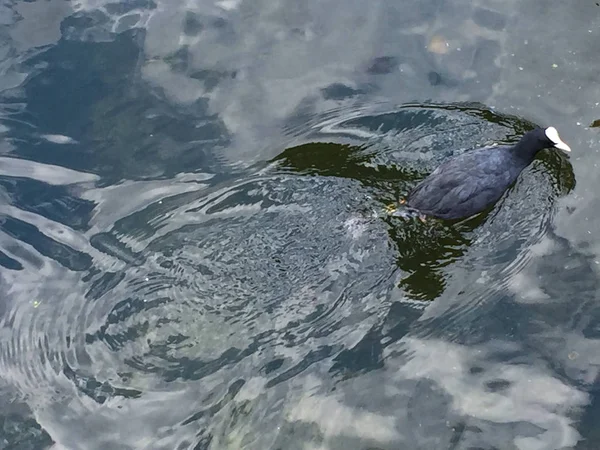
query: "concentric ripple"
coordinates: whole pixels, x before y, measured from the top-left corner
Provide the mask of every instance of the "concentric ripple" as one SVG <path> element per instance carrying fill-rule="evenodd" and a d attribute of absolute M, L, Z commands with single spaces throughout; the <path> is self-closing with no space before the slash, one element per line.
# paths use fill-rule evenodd
<path fill-rule="evenodd" d="M 85 440 L 94 446 L 113 445 L 117 437 L 123 448 L 133 448 L 151 439 L 153 448 L 207 448 L 211 442 L 221 447 L 275 448 L 291 441 L 296 423 L 304 424 L 307 443 L 333 432 L 370 444 L 402 442 L 397 418 L 359 412 L 346 395 L 330 396 L 337 385 L 386 366 L 411 328 L 419 336 L 432 313 L 424 301 L 443 299 L 442 307 L 450 310 L 438 331 L 468 323 L 480 308 L 491 308 L 495 297 L 527 262 L 531 247 L 545 234 L 556 198 L 573 187 L 568 161 L 554 155 L 545 155 L 523 174 L 518 183 L 492 211 L 466 224 L 403 221 L 384 215 L 384 206 L 403 195 L 442 159 L 483 143 L 482 136 L 511 140 L 530 124 L 499 116 L 474 105 L 408 105 L 399 109 L 327 118 L 294 135 L 299 144 L 285 150 L 270 162 L 233 175 L 183 174 L 170 180 L 129 182 L 105 187 L 92 187 L 84 176 L 62 187 L 63 207 L 86 214 L 84 222 L 68 222 L 69 213 L 50 215 L 44 205 L 20 201 L 21 208 L 11 205 L 0 226 L 5 259 L 1 285 L 10 298 L 1 317 L 0 368 L 2 377 L 18 388 L 52 438 L 68 448 L 79 438 L 72 425 L 95 423 Z M 320 430 L 311 428 L 311 405 L 339 410 L 349 422 Z M 8 193 L 18 181 L 3 173 L 3 185 Z M 46 180 L 26 181 L 33 190 Z M 102 435 L 105 426 L 113 427 L 115 435 Z M 379 428 L 368 428 L 370 421 L 379 422 Z M 252 431 L 260 422 L 261 436 Z M 308 392 L 320 395 L 309 401 Z"/>

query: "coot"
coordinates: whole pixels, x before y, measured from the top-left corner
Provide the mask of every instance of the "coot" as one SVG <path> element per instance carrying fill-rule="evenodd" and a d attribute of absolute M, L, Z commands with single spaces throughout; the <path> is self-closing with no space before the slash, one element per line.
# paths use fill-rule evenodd
<path fill-rule="evenodd" d="M 526 133 L 516 145 L 510 146 L 485 147 L 465 153 L 442 164 L 418 185 L 409 195 L 406 201 L 406 206 L 419 212 L 420 216 L 431 216 L 443 219 L 462 219 L 481 212 L 500 198 L 510 185 L 514 183 L 522 170 L 530 164 L 539 150 L 554 147 L 567 152 L 571 151 L 570 147 L 561 140 L 555 127 L 544 128 L 537 128 Z"/>

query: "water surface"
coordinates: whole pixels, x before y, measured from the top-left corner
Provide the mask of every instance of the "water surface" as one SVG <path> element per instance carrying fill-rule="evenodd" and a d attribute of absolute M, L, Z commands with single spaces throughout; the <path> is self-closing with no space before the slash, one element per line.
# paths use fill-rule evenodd
<path fill-rule="evenodd" d="M 0 11 L 0 205 L 0 449 L 514 449 L 598 449 L 599 265 L 597 183 L 598 129 L 588 126 L 600 117 L 598 75 L 600 8 L 596 4 L 531 1 L 275 2 L 72 1 L 5 2 Z M 386 215 L 385 206 L 401 198 L 444 159 L 491 142 L 513 142 L 532 126 L 556 126 L 574 153 L 542 152 L 495 207 L 462 224 L 408 221 Z"/>

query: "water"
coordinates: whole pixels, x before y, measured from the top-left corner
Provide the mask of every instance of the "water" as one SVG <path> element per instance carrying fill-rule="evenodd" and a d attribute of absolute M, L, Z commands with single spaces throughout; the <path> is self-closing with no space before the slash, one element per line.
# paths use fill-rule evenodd
<path fill-rule="evenodd" d="M 600 117 L 598 50 L 600 7 L 593 3 L 529 1 L 279 2 L 72 1 L 3 2 L 0 9 L 0 293 L 0 449 L 514 449 L 598 449 L 600 337 L 599 214 L 597 197 L 598 129 L 588 126 Z M 554 125 L 574 151 L 570 157 L 545 150 L 496 206 L 476 219 L 459 224 L 405 221 L 384 212 L 444 159 L 489 142 L 512 142 L 533 125 Z"/>

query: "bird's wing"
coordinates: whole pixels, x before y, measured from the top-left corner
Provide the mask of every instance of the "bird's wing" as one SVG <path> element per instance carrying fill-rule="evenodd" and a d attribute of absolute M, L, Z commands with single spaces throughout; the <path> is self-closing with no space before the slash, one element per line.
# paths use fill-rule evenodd
<path fill-rule="evenodd" d="M 449 211 L 458 207 L 466 202 L 478 204 L 485 204 L 498 199 L 512 179 L 510 171 L 506 169 L 506 154 L 494 150 L 482 149 L 475 152 L 466 153 L 443 163 L 426 179 L 427 183 L 422 183 L 413 190 L 409 197 L 409 205 L 425 211 Z"/>

